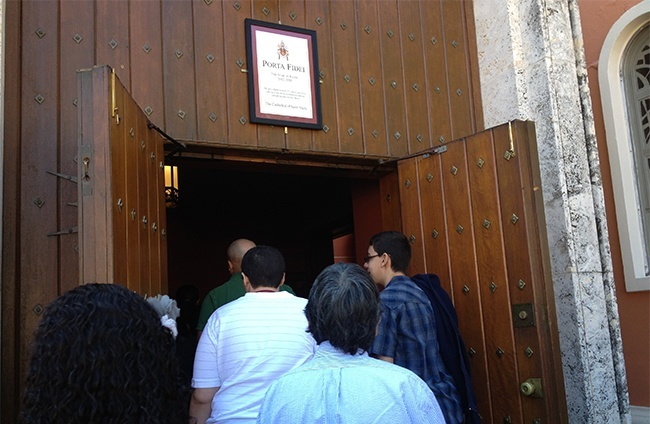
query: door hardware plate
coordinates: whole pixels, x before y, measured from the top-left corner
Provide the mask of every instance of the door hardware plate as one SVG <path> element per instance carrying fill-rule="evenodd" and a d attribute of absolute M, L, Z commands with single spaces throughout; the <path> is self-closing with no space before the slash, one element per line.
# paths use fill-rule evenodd
<path fill-rule="evenodd" d="M 530 303 L 523 304 L 512 304 L 513 326 L 516 327 L 531 327 L 535 326 L 535 323 L 533 309 L 533 305 Z"/>

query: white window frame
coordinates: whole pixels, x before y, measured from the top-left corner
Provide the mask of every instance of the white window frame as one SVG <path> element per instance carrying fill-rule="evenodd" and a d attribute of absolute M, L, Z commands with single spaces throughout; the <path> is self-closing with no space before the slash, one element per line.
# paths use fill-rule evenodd
<path fill-rule="evenodd" d="M 627 106 L 621 72 L 627 46 L 634 37 L 650 20 L 650 0 L 644 0 L 624 13 L 610 30 L 605 40 L 600 54 L 598 72 L 607 142 L 618 225 L 626 288 L 627 291 L 637 291 L 650 290 L 650 278 L 647 274 L 646 258 L 641 217 L 638 212 L 640 207 L 636 190 L 630 188 L 636 187 L 636 177 L 630 129 L 628 123 Z"/>

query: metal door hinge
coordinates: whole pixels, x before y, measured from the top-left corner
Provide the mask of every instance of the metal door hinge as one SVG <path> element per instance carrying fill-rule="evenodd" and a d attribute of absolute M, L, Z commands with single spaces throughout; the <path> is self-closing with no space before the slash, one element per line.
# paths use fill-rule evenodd
<path fill-rule="evenodd" d="M 75 176 L 68 175 L 50 171 L 46 171 L 47 173 L 72 182 L 76 183 L 78 182 L 78 178 Z"/>
<path fill-rule="evenodd" d="M 447 146 L 443 145 L 444 146 L 439 146 L 433 149 L 433 153 L 436 154 L 441 154 L 447 151 Z"/>
<path fill-rule="evenodd" d="M 78 227 L 74 226 L 76 227 L 71 227 L 67 229 L 56 231 L 58 232 L 48 233 L 47 235 L 48 237 L 53 236 L 58 236 L 78 233 Z"/>

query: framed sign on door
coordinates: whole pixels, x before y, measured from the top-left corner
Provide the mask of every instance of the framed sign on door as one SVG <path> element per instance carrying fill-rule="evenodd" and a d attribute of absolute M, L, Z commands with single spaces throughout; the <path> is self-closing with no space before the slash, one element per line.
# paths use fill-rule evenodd
<path fill-rule="evenodd" d="M 322 129 L 316 35 L 316 31 L 249 19 L 245 19 L 247 51 L 250 121 L 255 123 L 315 129 Z"/>

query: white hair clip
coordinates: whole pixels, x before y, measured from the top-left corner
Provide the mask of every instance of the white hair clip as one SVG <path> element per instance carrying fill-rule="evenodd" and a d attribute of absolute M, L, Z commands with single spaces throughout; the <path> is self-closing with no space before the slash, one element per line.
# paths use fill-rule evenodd
<path fill-rule="evenodd" d="M 180 314 L 180 310 L 177 306 L 176 301 L 172 299 L 167 295 L 158 295 L 154 297 L 145 297 L 146 301 L 151 305 L 161 318 L 161 324 L 166 327 L 169 328 L 172 333 L 174 338 L 176 338 L 178 334 L 176 323 L 176 319 Z"/>
<path fill-rule="evenodd" d="M 166 327 L 171 331 L 174 338 L 176 338 L 178 334 L 177 326 L 175 320 L 171 318 L 167 315 L 163 315 L 160 319 L 161 320 L 161 324 Z"/>

